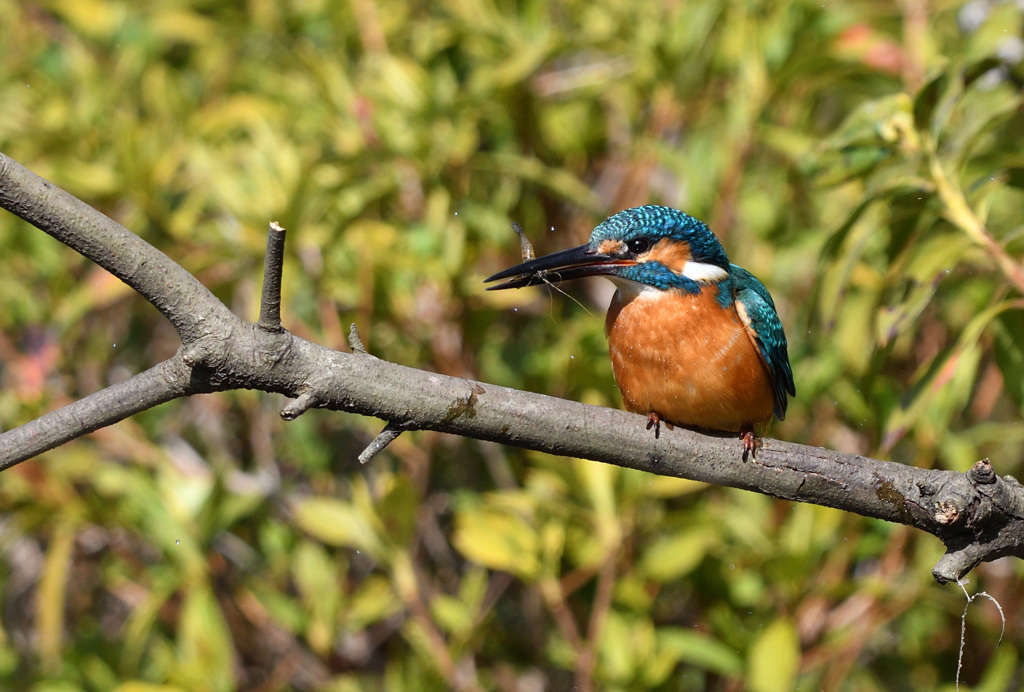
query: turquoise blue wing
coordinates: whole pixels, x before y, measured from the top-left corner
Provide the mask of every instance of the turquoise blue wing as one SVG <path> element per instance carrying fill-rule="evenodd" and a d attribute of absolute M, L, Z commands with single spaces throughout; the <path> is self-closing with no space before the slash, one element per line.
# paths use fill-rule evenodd
<path fill-rule="evenodd" d="M 788 403 L 787 394 L 795 397 L 796 391 L 788 354 L 788 346 L 782 323 L 778 316 L 773 300 L 764 285 L 748 271 L 736 265 L 729 265 L 735 299 L 744 309 L 739 311 L 752 335 L 770 375 L 774 394 L 774 412 L 780 420 L 784 419 Z"/>

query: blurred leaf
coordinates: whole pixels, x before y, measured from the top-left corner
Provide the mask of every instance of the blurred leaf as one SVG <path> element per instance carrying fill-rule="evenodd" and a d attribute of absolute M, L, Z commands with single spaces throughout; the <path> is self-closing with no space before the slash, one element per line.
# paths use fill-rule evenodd
<path fill-rule="evenodd" d="M 209 587 L 204 584 L 197 584 L 186 594 L 182 607 L 178 645 L 179 658 L 189 666 L 181 672 L 190 685 L 212 690 L 230 690 L 234 688 L 234 651 L 230 633 L 224 620 L 219 605 Z"/>
<path fill-rule="evenodd" d="M 619 543 L 621 531 L 615 504 L 615 481 L 621 476 L 621 469 L 612 465 L 577 459 L 574 463 L 577 476 L 586 490 L 590 502 L 593 507 L 600 545 L 595 547 L 601 552 L 594 556 L 598 559 L 604 558 L 609 550 Z"/>
<path fill-rule="evenodd" d="M 322 497 L 308 497 L 295 500 L 293 511 L 296 523 L 302 529 L 315 538 L 331 545 L 353 548 L 365 552 L 372 557 L 379 558 L 382 546 L 376 533 L 359 511 L 349 503 L 337 499 Z"/>
<path fill-rule="evenodd" d="M 158 13 L 153 20 L 153 27 L 164 39 L 169 40 L 201 44 L 214 39 L 216 32 L 216 26 L 212 21 L 196 13 L 180 10 L 169 10 Z"/>
<path fill-rule="evenodd" d="M 96 268 L 90 272 L 87 282 L 71 294 L 60 307 L 59 311 L 55 317 L 62 322 L 73 322 L 82 318 L 88 311 L 106 308 L 118 301 L 135 295 L 130 287 L 103 269 Z"/>
<path fill-rule="evenodd" d="M 913 250 L 913 256 L 905 267 L 896 267 L 908 287 L 902 303 L 887 305 L 880 310 L 876 323 L 879 344 L 883 347 L 913 325 L 932 300 L 941 280 L 954 270 L 974 244 L 967 236 L 943 234 L 917 243 Z"/>
<path fill-rule="evenodd" d="M 572 201 L 579 206 L 589 209 L 598 209 L 600 205 L 590 187 L 582 183 L 578 178 L 568 171 L 548 168 L 538 159 L 506 154 L 501 154 L 481 162 L 484 170 L 489 169 L 515 175 L 525 180 L 537 183 L 550 188 L 553 192 Z"/>
<path fill-rule="evenodd" d="M 139 681 L 129 681 L 121 684 L 114 688 L 113 692 L 185 692 L 185 688 L 176 686 L 155 684 Z"/>
<path fill-rule="evenodd" d="M 410 479 L 404 476 L 396 476 L 391 487 L 378 506 L 379 517 L 384 526 L 388 542 L 399 545 L 405 545 L 410 541 L 417 524 L 419 513 L 419 499 Z"/>
<path fill-rule="evenodd" d="M 703 559 L 709 546 L 716 538 L 705 530 L 691 530 L 680 532 L 658 540 L 644 552 L 640 565 L 644 573 L 656 581 L 668 582 L 681 578 L 694 569 Z"/>
<path fill-rule="evenodd" d="M 1007 185 L 1020 189 L 1024 189 L 1024 166 L 1012 166 L 1005 169 L 1006 181 Z"/>
<path fill-rule="evenodd" d="M 937 361 L 921 379 L 911 403 L 893 414 L 888 421 L 886 435 L 883 441 L 883 450 L 891 449 L 911 427 L 929 412 L 935 424 L 928 432 L 937 435 L 946 428 L 952 415 L 965 405 L 974 387 L 975 378 L 981 354 L 978 342 L 982 334 L 998 316 L 1007 311 L 1024 309 L 1024 303 L 1016 300 L 1002 302 L 988 308 L 973 318 L 961 334 L 956 346 L 946 358 Z"/>
<path fill-rule="evenodd" d="M 40 655 L 43 665 L 53 670 L 58 669 L 63 641 L 64 613 L 66 605 L 66 584 L 71 575 L 71 564 L 75 535 L 75 527 L 66 520 L 57 525 L 48 549 L 45 565 L 36 598 L 36 606 L 38 619 Z"/>
<path fill-rule="evenodd" d="M 109 2 L 102 0 L 53 0 L 51 4 L 54 10 L 65 20 L 73 26 L 75 30 L 98 39 L 106 38 L 114 31 L 117 25 L 123 21 L 125 16 L 124 7 L 119 3 Z"/>
<path fill-rule="evenodd" d="M 400 611 L 402 607 L 401 601 L 397 597 L 391 584 L 387 579 L 379 575 L 370 575 L 362 582 L 343 611 L 342 615 L 348 628 L 353 631 L 359 631 L 373 624 L 383 620 Z"/>
<path fill-rule="evenodd" d="M 908 176 L 900 176 L 886 179 L 876 186 L 872 186 L 869 190 L 850 211 L 841 224 L 829 237 L 822 251 L 823 259 L 835 258 L 843 248 L 851 231 L 869 209 L 877 202 L 887 202 L 902 194 L 916 194 L 924 196 L 930 196 L 933 190 L 934 185 L 924 178 Z M 846 260 L 857 259 L 855 255 L 845 257 Z"/>
<path fill-rule="evenodd" d="M 914 98 L 913 111 L 915 124 L 918 129 L 923 131 L 929 129 L 932 125 L 933 114 L 940 100 L 948 90 L 950 82 L 950 74 L 948 69 L 940 69 L 927 81 Z"/>
<path fill-rule="evenodd" d="M 987 667 L 984 676 L 976 685 L 971 688 L 971 692 L 997 692 L 1008 689 L 1014 684 L 1013 679 L 1018 669 L 1019 655 L 1014 651 L 1010 649 L 999 648 L 993 652 L 991 663 Z"/>
<path fill-rule="evenodd" d="M 899 93 L 864 103 L 846 118 L 841 127 L 820 145 L 813 159 L 808 159 L 809 172 L 823 185 L 835 185 L 855 177 L 864 177 L 880 163 L 894 156 L 900 151 L 915 151 L 920 147 L 918 137 L 913 125 L 912 102 L 906 94 Z"/>
<path fill-rule="evenodd" d="M 1003 385 L 1014 403 L 1020 410 L 1024 410 L 1024 379 L 1021 375 L 1024 371 L 1024 320 L 1020 319 L 1019 315 L 1003 314 L 993 321 L 993 331 L 995 336 L 994 349 L 994 356 L 1002 375 Z"/>
<path fill-rule="evenodd" d="M 708 487 L 707 484 L 686 479 L 663 476 L 653 476 L 644 474 L 644 493 L 654 497 L 665 498 L 682 496 L 697 492 Z"/>
<path fill-rule="evenodd" d="M 645 618 L 629 616 L 613 609 L 608 615 L 601 642 L 600 653 L 600 664 L 607 679 L 621 684 L 633 679 L 642 673 L 641 666 L 653 657 L 657 646 L 656 631 L 651 622 Z"/>
<path fill-rule="evenodd" d="M 663 627 L 658 629 L 658 649 L 673 659 L 728 677 L 739 677 L 743 671 L 743 660 L 738 652 L 704 633 L 673 627 Z"/>
<path fill-rule="evenodd" d="M 488 568 L 510 572 L 526 580 L 534 578 L 538 572 L 538 537 L 535 529 L 517 516 L 509 513 L 502 513 L 486 507 L 473 507 L 460 510 L 456 516 L 456 525 L 453 543 L 465 557 Z"/>
<path fill-rule="evenodd" d="M 308 614 L 308 619 L 306 636 L 312 649 L 322 655 L 328 653 L 335 640 L 335 625 L 339 602 L 339 592 L 337 588 L 341 576 L 324 549 L 320 546 L 305 540 L 295 551 L 293 559 L 293 571 L 295 582 L 303 598 Z"/>
<path fill-rule="evenodd" d="M 470 629 L 473 623 L 474 613 L 468 608 L 467 604 L 456 598 L 445 596 L 439 596 L 431 601 L 431 610 L 439 625 L 451 634 L 463 634 Z"/>
<path fill-rule="evenodd" d="M 749 688 L 755 692 L 775 692 L 779 690 L 795 689 L 795 683 L 801 657 L 799 638 L 793 624 L 786 620 L 780 619 L 771 623 L 752 644 L 748 656 L 748 669 L 747 680 Z"/>

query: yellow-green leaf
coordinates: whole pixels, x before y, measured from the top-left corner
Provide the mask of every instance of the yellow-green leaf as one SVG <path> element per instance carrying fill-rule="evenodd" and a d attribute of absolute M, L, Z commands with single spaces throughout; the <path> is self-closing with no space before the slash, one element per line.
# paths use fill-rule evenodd
<path fill-rule="evenodd" d="M 801 657 L 799 638 L 793 623 L 783 618 L 770 624 L 753 643 L 749 651 L 748 666 L 748 688 L 753 692 L 774 692 L 793 689 Z"/>
<path fill-rule="evenodd" d="M 538 573 L 538 539 L 536 530 L 521 518 L 513 514 L 501 513 L 485 508 L 471 508 L 458 513 L 454 543 L 458 550 L 469 559 L 492 569 L 513 573 L 525 579 L 532 579 Z"/>
<path fill-rule="evenodd" d="M 644 573 L 651 578 L 662 582 L 676 580 L 693 570 L 705 556 L 708 544 L 712 537 L 705 533 L 694 531 L 689 531 L 661 538 L 645 551 L 641 564 Z"/>
<path fill-rule="evenodd" d="M 294 507 L 294 518 L 299 527 L 315 538 L 330 545 L 353 548 L 364 551 L 374 557 L 379 555 L 381 547 L 380 541 L 370 523 L 349 503 L 331 498 L 315 498 L 311 497 L 297 501 Z"/>

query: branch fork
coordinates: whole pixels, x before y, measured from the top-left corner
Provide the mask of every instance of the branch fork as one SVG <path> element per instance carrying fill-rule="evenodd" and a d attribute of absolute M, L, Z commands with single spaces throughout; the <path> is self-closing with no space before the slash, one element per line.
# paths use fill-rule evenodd
<path fill-rule="evenodd" d="M 739 440 L 707 435 L 677 427 L 656 440 L 645 428 L 646 416 L 426 372 L 369 357 L 354 325 L 349 336 L 350 353 L 331 350 L 296 337 L 281 326 L 280 303 L 285 231 L 279 224 L 270 224 L 259 320 L 253 324 L 237 317 L 194 277 L 161 252 L 109 218 L 0 154 L 0 205 L 115 274 L 161 311 L 175 328 L 183 344 L 176 355 L 139 374 L 0 435 L 0 470 L 159 404 L 192 394 L 248 388 L 292 397 L 280 414 L 289 421 L 314 407 L 372 416 L 389 422 L 359 458 L 364 464 L 407 429 L 426 429 L 757 492 L 794 501 L 809 502 L 916 527 L 939 537 L 949 549 L 932 572 L 940 583 L 959 580 L 980 562 L 1010 555 L 1024 558 L 1024 489 L 1014 478 L 997 476 L 988 460 L 980 461 L 967 473 L 918 468 L 781 441 L 766 443 L 754 460 L 743 461 Z"/>

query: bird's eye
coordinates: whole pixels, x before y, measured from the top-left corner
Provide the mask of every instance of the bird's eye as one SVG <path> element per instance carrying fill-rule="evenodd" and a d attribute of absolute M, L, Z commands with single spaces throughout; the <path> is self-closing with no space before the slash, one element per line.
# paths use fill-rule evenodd
<path fill-rule="evenodd" d="M 636 238 L 628 241 L 628 247 L 631 253 L 636 254 L 641 254 L 650 249 L 650 241 L 645 238 Z"/>

